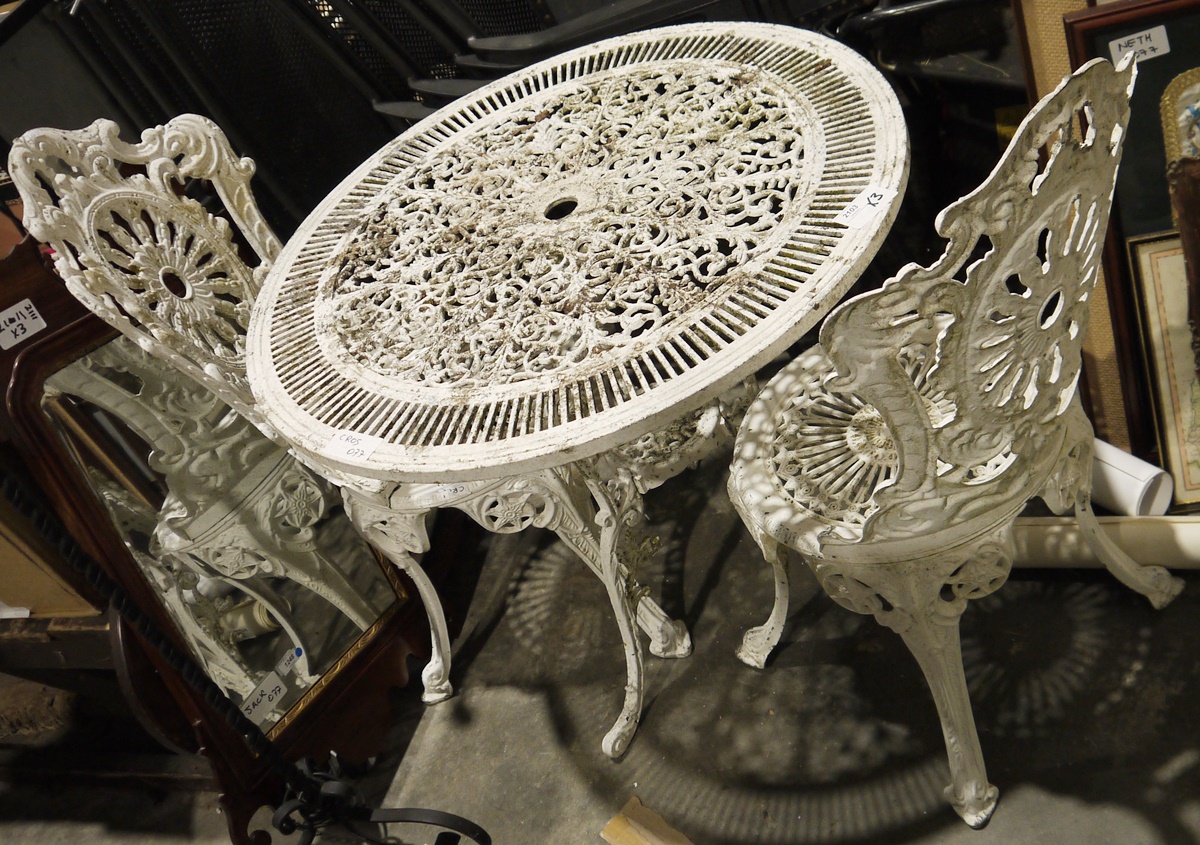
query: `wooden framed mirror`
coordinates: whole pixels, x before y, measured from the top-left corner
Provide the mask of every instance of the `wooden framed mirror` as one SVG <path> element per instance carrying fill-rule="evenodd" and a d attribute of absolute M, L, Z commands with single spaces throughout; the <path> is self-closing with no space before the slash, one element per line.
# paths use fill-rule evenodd
<path fill-rule="evenodd" d="M 334 750 L 344 762 L 362 762 L 378 753 L 393 720 L 389 691 L 408 684 L 408 657 L 428 655 L 427 626 L 413 586 L 357 536 L 330 489 L 314 488 L 286 454 L 181 375 L 147 357 L 97 318 L 81 315 L 59 280 L 42 265 L 32 300 L 48 324 L 8 355 L 6 407 L 13 443 L 63 523 L 82 548 L 233 701 L 268 734 L 285 757 L 324 759 Z M 214 767 L 234 843 L 250 843 L 249 820 L 260 807 L 283 799 L 283 782 L 149 644 L 120 624 L 116 639 L 127 652 L 131 692 L 160 734 L 185 749 L 199 749 Z M 438 524 L 430 571 L 443 574 L 475 536 L 465 526 L 446 519 Z M 307 576 L 330 576 L 320 585 Z"/>
<path fill-rule="evenodd" d="M 276 736 L 324 677 L 336 674 L 355 645 L 382 625 L 407 597 L 393 567 L 381 564 L 342 513 L 339 494 L 200 386 L 122 337 L 115 337 L 70 361 L 46 378 L 40 406 L 143 577 L 148 581 L 197 664 L 269 736 Z"/>

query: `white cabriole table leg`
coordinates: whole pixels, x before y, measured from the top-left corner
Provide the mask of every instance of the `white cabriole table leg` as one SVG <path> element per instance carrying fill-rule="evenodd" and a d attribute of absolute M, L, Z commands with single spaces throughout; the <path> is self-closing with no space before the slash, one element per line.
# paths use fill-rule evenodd
<path fill-rule="evenodd" d="M 439 485 L 435 484 L 394 485 L 377 491 L 343 487 L 347 510 L 359 532 L 415 581 L 430 620 L 432 657 L 423 674 L 426 703 L 444 700 L 452 694 L 450 644 L 444 613 L 433 585 L 415 558 L 429 548 L 424 518 L 435 507 L 455 507 L 493 533 L 516 533 L 532 526 L 552 530 L 600 579 L 606 589 L 622 639 L 626 660 L 625 698 L 620 715 L 602 743 L 605 753 L 615 758 L 623 754 L 638 724 L 643 696 L 643 661 L 637 627 L 648 633 L 652 653 L 665 657 L 683 657 L 691 653 L 691 641 L 683 622 L 671 619 L 652 599 L 643 596 L 631 573 L 649 553 L 651 543 L 639 542 L 635 528 L 642 520 L 642 497 L 630 473 L 620 472 L 614 477 L 599 470 L 596 461 L 585 461 L 494 481 Z"/>
<path fill-rule="evenodd" d="M 447 625 L 440 600 L 431 581 L 416 558 L 430 547 L 425 521 L 430 508 L 393 508 L 388 487 L 369 489 L 357 488 L 348 484 L 342 488 L 346 511 L 358 532 L 413 581 L 417 588 L 430 623 L 431 633 L 431 657 L 422 674 L 424 689 L 422 698 L 425 703 L 434 703 L 450 698 L 454 690 L 449 680 L 450 660 L 450 645 Z"/>

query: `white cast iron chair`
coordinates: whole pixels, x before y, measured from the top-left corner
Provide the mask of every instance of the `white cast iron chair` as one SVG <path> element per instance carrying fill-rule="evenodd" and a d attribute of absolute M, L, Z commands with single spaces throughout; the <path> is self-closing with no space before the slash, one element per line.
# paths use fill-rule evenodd
<path fill-rule="evenodd" d="M 1164 568 L 1138 566 L 1099 531 L 1090 503 L 1092 431 L 1076 392 L 1082 344 L 1119 162 L 1135 69 L 1094 60 L 1035 106 L 985 184 L 942 211 L 935 226 L 949 242 L 943 257 L 928 268 L 910 264 L 881 288 L 844 303 L 823 324 L 819 344 L 780 371 L 753 403 L 740 429 L 728 488 L 735 505 L 775 572 L 775 605 L 767 623 L 746 633 L 738 657 L 760 668 L 780 637 L 788 601 L 787 546 L 801 554 L 831 598 L 850 610 L 870 615 L 900 634 L 920 664 L 941 716 L 952 776 L 946 797 L 969 825 L 980 828 L 990 818 L 999 794 L 987 779 L 962 668 L 957 622 L 968 601 L 1001 587 L 1013 561 L 1013 521 L 1029 499 L 1040 495 L 1057 513 L 1073 508 L 1091 548 L 1120 580 L 1162 607 L 1183 587 Z"/>
<path fill-rule="evenodd" d="M 101 473 L 92 472 L 90 481 L 103 502 L 135 562 L 157 592 L 167 612 L 204 673 L 230 696 L 235 695 L 245 701 L 268 673 L 251 667 L 239 650 L 240 633 L 227 623 L 227 616 L 243 593 L 250 596 L 303 652 L 297 662 L 296 674 L 303 684 L 310 685 L 318 679 L 311 673 L 309 656 L 312 652 L 291 621 L 289 608 L 263 579 L 251 579 L 240 584 L 241 592 L 219 596 L 202 587 L 213 583 L 224 584 L 223 579 L 204 571 L 202 564 L 195 559 L 151 554 L 146 547 L 158 523 L 158 512 L 119 483 Z"/>
<path fill-rule="evenodd" d="M 146 130 L 138 144 L 121 142 L 117 125 L 104 119 L 81 131 L 34 129 L 13 142 L 9 170 L 25 201 L 25 223 L 32 235 L 56 248 L 56 268 L 76 298 L 155 357 L 173 364 L 270 436 L 247 382 L 244 351 L 251 306 L 281 246 L 257 209 L 249 185 L 255 164 L 234 154 L 220 128 L 204 117 L 184 114 L 159 127 Z M 429 549 L 424 514 L 463 495 L 471 485 L 389 485 L 322 467 L 315 470 L 341 488 L 347 512 L 362 535 L 415 581 L 431 624 L 432 656 L 423 673 L 426 703 L 451 696 L 448 628 L 437 594 L 414 556 Z M 649 635 L 652 654 L 674 657 L 690 654 L 691 641 L 682 623 L 672 620 L 635 586 L 624 560 L 614 575 L 603 572 L 603 543 L 615 542 L 624 529 L 611 530 L 612 513 L 595 514 L 596 527 L 582 526 L 574 533 L 558 523 L 593 510 L 588 502 L 573 508 L 545 507 L 539 497 L 517 490 L 526 510 L 501 525 L 486 510 L 487 498 L 460 506 L 491 531 L 513 532 L 532 524 L 557 530 L 605 583 L 611 596 L 634 595 L 636 623 Z M 656 433 L 606 454 L 612 474 L 626 473 L 642 493 L 732 442 L 732 430 L 755 389 L 752 381 Z M 641 650 L 622 627 L 627 667 L 627 695 L 621 718 L 604 743 L 614 757 L 624 749 L 641 708 Z M 197 179 L 213 185 L 229 218 L 215 216 L 182 190 Z M 288 457 L 298 473 L 309 471 Z M 309 472 L 314 484 L 329 486 Z"/>
<path fill-rule="evenodd" d="M 81 400 L 117 419 L 150 448 L 147 465 L 162 476 L 167 493 L 160 508 L 121 494 L 118 484 L 94 482 L 129 550 L 154 585 L 206 668 L 223 668 L 213 655 L 242 666 L 236 647 L 238 630 L 229 628 L 220 615 L 235 602 L 231 595 L 248 594 L 301 653 L 295 670 L 301 680 L 311 684 L 310 658 L 316 659 L 300 619 L 277 589 L 275 579 L 284 578 L 303 586 L 334 607 L 360 630 L 366 630 L 385 609 L 378 597 L 357 587 L 332 560 L 350 561 L 363 552 L 346 542 L 319 545 L 315 520 L 338 496 L 328 485 L 315 485 L 311 474 L 199 384 L 122 337 L 96 349 L 46 380 L 46 399 L 64 395 Z M 208 674 L 220 684 L 245 696 L 262 680 L 247 670 L 240 676 L 249 689 L 229 685 L 229 666 Z M 214 598 L 195 588 L 207 580 L 225 585 Z M 184 592 L 191 601 L 186 607 L 179 603 Z M 344 540 L 362 542 L 351 531 Z"/>
<path fill-rule="evenodd" d="M 234 157 L 212 123 L 191 115 L 148 133 L 139 146 L 120 143 L 115 123 L 101 122 L 80 133 L 33 131 L 14 143 L 10 169 L 24 200 L 26 227 L 56 250 L 56 268 L 76 298 L 131 339 L 93 353 L 93 371 L 58 387 L 104 408 L 133 426 L 154 450 L 152 460 L 171 490 L 158 516 L 154 539 L 160 553 L 195 558 L 212 574 L 249 584 L 267 576 L 287 578 L 320 595 L 364 631 L 381 612 L 316 548 L 313 528 L 339 499 L 337 490 L 255 429 L 242 364 L 242 326 L 248 321 L 253 292 L 280 245 L 258 214 L 247 187 L 253 166 Z M 181 194 L 189 181 L 210 179 L 241 231 L 236 237 L 229 223 Z M 192 378 L 180 385 L 177 373 L 156 361 L 165 361 Z M 255 269 L 242 260 L 250 250 L 257 256 Z"/>

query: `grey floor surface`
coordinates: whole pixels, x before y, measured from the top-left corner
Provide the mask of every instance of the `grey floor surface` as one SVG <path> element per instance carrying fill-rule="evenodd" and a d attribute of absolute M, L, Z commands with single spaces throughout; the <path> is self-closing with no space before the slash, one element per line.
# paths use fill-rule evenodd
<path fill-rule="evenodd" d="M 360 784 L 370 797 L 389 806 L 428 806 L 458 813 L 484 825 L 498 845 L 600 843 L 599 830 L 634 795 L 698 845 L 801 845 L 808 843 L 951 845 L 1189 845 L 1200 842 L 1200 578 L 1192 577 L 1182 597 L 1160 613 L 1102 572 L 1017 572 L 999 592 L 974 604 L 963 619 L 964 659 L 991 781 L 1001 788 L 1001 803 L 987 829 L 970 831 L 944 803 L 945 753 L 935 710 L 916 665 L 895 635 L 832 604 L 803 570 L 794 575 L 792 616 L 776 655 L 764 671 L 745 667 L 733 655 L 742 631 L 765 616 L 770 602 L 770 575 L 725 498 L 720 467 L 683 476 L 649 495 L 647 513 L 663 544 L 643 578 L 669 612 L 688 622 L 696 652 L 682 661 L 647 657 L 647 705 L 638 734 L 625 758 L 612 762 L 599 746 L 619 708 L 624 676 L 622 652 L 603 590 L 596 579 L 551 536 L 535 532 L 496 539 L 481 574 L 463 635 L 456 645 L 455 699 L 426 709 L 408 692 L 398 696 L 395 742 Z M 42 787 L 0 787 L 0 843 L 215 843 L 227 841 L 211 794 L 77 790 L 60 800 Z M 433 843 L 433 833 L 395 830 L 396 843 Z"/>

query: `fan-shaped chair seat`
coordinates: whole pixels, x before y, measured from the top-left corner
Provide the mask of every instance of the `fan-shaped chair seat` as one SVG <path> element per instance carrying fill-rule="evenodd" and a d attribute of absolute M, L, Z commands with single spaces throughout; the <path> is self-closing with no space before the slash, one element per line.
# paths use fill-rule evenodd
<path fill-rule="evenodd" d="M 999 497 L 986 497 L 987 481 L 1003 472 L 1011 456 L 1003 452 L 971 470 L 979 496 L 973 507 L 935 534 L 886 539 L 865 537 L 866 526 L 880 508 L 879 493 L 895 482 L 899 460 L 897 446 L 880 412 L 855 393 L 838 389 L 829 383 L 837 376 L 835 366 L 822 346 L 816 344 L 783 368 L 756 397 L 752 412 L 739 433 L 737 497 L 755 531 L 807 554 L 837 556 L 840 545 L 857 547 L 848 554 L 857 555 L 866 544 L 900 555 L 910 546 L 922 551 L 970 540 L 1017 516 L 1029 499 L 1039 496 L 1065 450 L 1061 444 L 1051 442 L 1024 476 L 1025 486 L 1005 489 Z M 954 407 L 944 394 L 934 395 L 927 381 L 913 368 L 913 380 L 934 428 L 953 417 Z M 927 510 L 934 512 L 945 504 L 930 498 Z M 1068 434 L 1065 428 L 1057 432 L 1064 441 Z"/>

